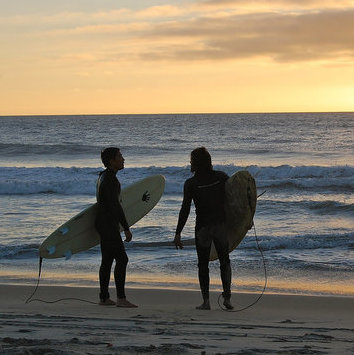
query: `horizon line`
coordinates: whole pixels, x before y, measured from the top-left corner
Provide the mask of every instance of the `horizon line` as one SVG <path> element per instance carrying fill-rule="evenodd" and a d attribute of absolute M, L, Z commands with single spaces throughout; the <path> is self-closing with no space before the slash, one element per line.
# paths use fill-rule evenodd
<path fill-rule="evenodd" d="M 347 113 L 354 113 L 354 111 L 275 111 L 263 112 L 254 111 L 250 112 L 182 112 L 148 113 L 69 113 L 65 114 L 63 113 L 57 114 L 53 113 L 47 114 L 0 114 L 0 118 L 9 117 L 37 117 L 50 116 L 55 117 L 90 116 L 149 116 L 156 115 L 154 116 L 168 115 L 166 116 L 177 115 L 227 115 L 244 115 L 248 114 L 252 115 L 261 114 L 291 114 L 289 113 L 297 114 L 301 114 L 330 113 L 334 114 Z"/>

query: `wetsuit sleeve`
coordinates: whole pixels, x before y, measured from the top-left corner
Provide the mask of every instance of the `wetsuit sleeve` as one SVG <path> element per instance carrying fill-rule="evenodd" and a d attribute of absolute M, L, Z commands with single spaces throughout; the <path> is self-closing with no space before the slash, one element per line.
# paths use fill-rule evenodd
<path fill-rule="evenodd" d="M 124 230 L 128 230 L 129 228 L 123 209 L 119 201 L 118 196 L 120 192 L 119 183 L 111 179 L 105 179 L 104 183 L 101 184 L 100 188 L 100 192 L 101 198 L 106 210 L 110 215 L 112 222 L 116 221 L 122 226 Z"/>
<path fill-rule="evenodd" d="M 177 223 L 176 234 L 177 234 L 181 233 L 187 221 L 190 211 L 192 199 L 192 194 L 191 187 L 189 181 L 186 181 L 184 185 L 184 193 L 182 205 L 179 214 L 178 225 Z"/>
<path fill-rule="evenodd" d="M 223 182 L 227 182 L 226 181 L 229 177 L 225 172 L 221 172 L 221 175 Z"/>
<path fill-rule="evenodd" d="M 122 225 L 124 231 L 125 231 L 129 230 L 129 226 L 127 222 L 125 214 L 121 205 L 117 197 L 116 202 L 117 200 L 116 213 L 117 217 L 118 215 L 118 219 L 119 223 Z"/>

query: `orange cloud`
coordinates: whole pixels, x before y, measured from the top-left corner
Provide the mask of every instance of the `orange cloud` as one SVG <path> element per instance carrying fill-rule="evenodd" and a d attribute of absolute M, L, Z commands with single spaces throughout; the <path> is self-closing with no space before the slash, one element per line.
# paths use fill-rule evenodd
<path fill-rule="evenodd" d="M 287 7 L 300 7 L 304 8 L 315 7 L 350 7 L 348 0 L 271 0 L 271 4 L 269 0 L 204 0 L 206 1 L 201 1 L 200 5 L 209 6 L 219 7 L 226 6 L 242 6 L 242 5 L 263 7 L 261 6 L 274 7 L 278 6 Z"/>
<path fill-rule="evenodd" d="M 158 24 L 140 35 L 158 41 L 169 37 L 171 45 L 160 46 L 153 50 L 147 51 L 141 55 L 154 60 L 161 59 L 188 60 L 220 60 L 262 56 L 270 57 L 277 61 L 321 60 L 332 59 L 337 56 L 345 56 L 354 59 L 354 10 L 346 11 L 335 10 L 310 13 L 306 14 L 284 14 L 272 13 L 254 14 L 238 16 L 234 15 L 221 18 L 199 18 L 195 20 Z M 194 39 L 196 45 L 176 45 L 174 40 L 184 38 L 189 42 Z"/>

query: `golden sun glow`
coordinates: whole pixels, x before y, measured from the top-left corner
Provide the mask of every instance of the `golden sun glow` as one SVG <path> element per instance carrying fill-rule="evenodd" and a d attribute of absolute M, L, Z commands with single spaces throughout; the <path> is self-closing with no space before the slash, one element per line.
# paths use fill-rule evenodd
<path fill-rule="evenodd" d="M 280 0 L 272 2 L 265 1 L 171 1 L 167 4 L 156 0 L 148 3 L 122 1 L 119 8 L 108 1 L 94 1 L 82 6 L 65 1 L 55 6 L 36 0 L 20 9 L 10 2 L 0 3 L 0 39 L 2 51 L 0 58 L 0 115 L 17 114 L 140 113 L 197 112 L 268 112 L 291 111 L 354 111 L 354 79 L 354 1 L 292 1 Z"/>

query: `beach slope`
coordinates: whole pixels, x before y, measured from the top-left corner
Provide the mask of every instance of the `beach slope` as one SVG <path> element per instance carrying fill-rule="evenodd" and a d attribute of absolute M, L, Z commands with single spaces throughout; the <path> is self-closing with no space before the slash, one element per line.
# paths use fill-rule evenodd
<path fill-rule="evenodd" d="M 68 354 L 135 354 L 140 353 L 163 354 L 224 354 L 229 353 L 252 354 L 274 353 L 289 354 L 348 354 L 354 352 L 354 298 L 277 295 L 266 294 L 256 305 L 245 311 L 233 313 L 222 311 L 217 304 L 218 294 L 212 293 L 212 311 L 199 311 L 194 308 L 201 302 L 199 292 L 193 291 L 147 289 L 127 289 L 128 299 L 140 306 L 135 309 L 124 309 L 102 306 L 73 299 L 69 299 L 54 303 L 32 302 L 25 304 L 26 299 L 33 291 L 33 287 L 8 285 L 2 284 L 0 288 L 0 353 L 5 354 L 37 353 Z M 76 298 L 97 302 L 97 289 L 78 287 L 40 286 L 34 298 L 50 301 L 65 298 Z M 234 306 L 250 304 L 257 296 L 249 294 L 233 295 Z"/>

